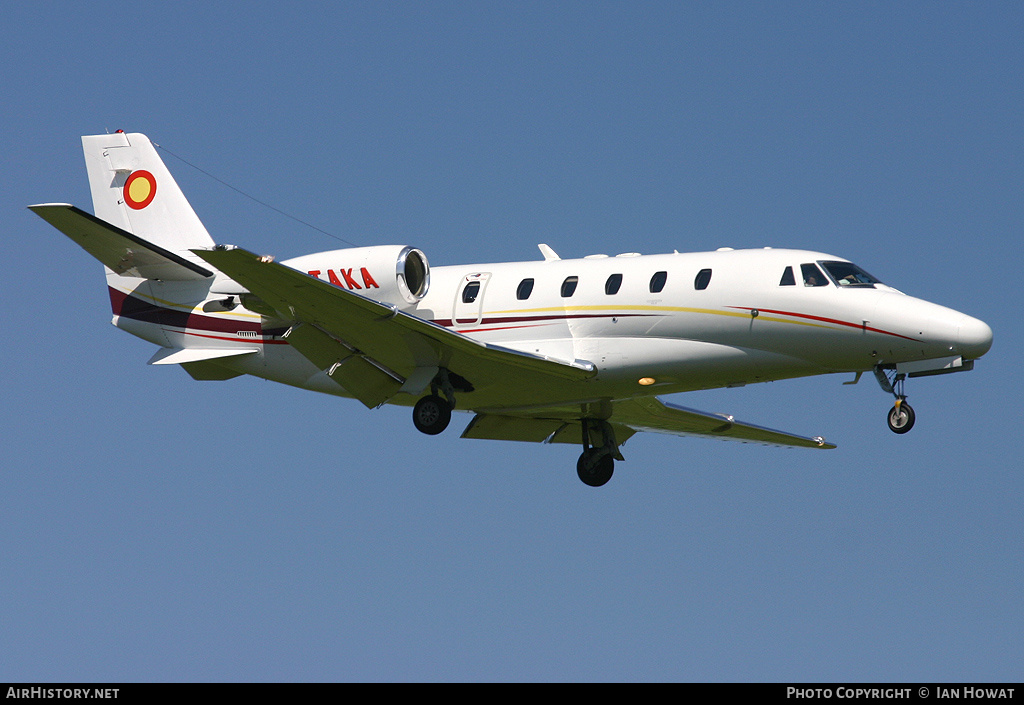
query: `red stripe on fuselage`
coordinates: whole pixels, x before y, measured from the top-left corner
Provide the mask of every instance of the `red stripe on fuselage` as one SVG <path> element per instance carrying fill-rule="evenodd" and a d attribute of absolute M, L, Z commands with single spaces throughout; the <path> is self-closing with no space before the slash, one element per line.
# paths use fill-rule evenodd
<path fill-rule="evenodd" d="M 760 312 L 776 314 L 817 321 L 863 330 L 879 333 L 915 342 L 919 342 L 917 339 L 888 331 L 868 326 L 862 323 L 854 323 L 831 318 L 793 312 L 753 307 L 730 306 L 729 308 L 750 311 L 756 310 Z"/>
<path fill-rule="evenodd" d="M 522 323 L 539 321 L 554 322 L 573 319 L 600 318 L 616 318 L 658 316 L 665 314 L 638 314 L 609 313 L 605 314 L 570 314 L 535 316 L 516 316 L 484 318 L 478 322 L 474 319 L 469 320 L 470 324 L 483 326 L 504 323 Z M 430 322 L 441 326 L 450 328 L 453 324 L 452 319 L 435 319 Z"/>

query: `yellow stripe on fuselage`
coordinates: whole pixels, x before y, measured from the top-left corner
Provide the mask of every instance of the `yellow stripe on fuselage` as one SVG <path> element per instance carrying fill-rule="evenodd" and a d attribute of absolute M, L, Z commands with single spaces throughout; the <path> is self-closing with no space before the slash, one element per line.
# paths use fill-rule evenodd
<path fill-rule="evenodd" d="M 751 318 L 750 312 L 726 311 L 713 309 L 686 307 L 649 305 L 625 306 L 603 305 L 585 306 L 547 307 L 537 308 L 493 311 L 485 312 L 482 317 L 501 315 L 522 315 L 538 313 L 562 312 L 567 313 L 594 311 L 607 311 L 630 312 L 634 311 L 657 312 L 689 313 L 744 318 Z M 784 323 L 830 329 L 836 327 L 820 323 L 761 315 L 756 320 Z"/>

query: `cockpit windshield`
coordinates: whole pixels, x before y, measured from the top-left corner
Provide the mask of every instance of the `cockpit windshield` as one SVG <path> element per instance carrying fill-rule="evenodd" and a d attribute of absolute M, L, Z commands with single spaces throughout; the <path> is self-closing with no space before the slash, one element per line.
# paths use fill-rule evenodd
<path fill-rule="evenodd" d="M 880 285 L 880 281 L 856 265 L 849 262 L 837 261 L 823 261 L 819 262 L 833 280 L 841 287 L 852 286 L 874 288 L 875 283 Z"/>

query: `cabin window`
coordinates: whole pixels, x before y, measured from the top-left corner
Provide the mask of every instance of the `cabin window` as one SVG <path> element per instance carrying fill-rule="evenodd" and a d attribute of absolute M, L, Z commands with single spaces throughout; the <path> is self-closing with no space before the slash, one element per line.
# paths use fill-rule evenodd
<path fill-rule="evenodd" d="M 606 295 L 613 295 L 617 293 L 621 286 L 623 275 L 620 273 L 611 274 L 606 281 L 605 290 Z"/>
<path fill-rule="evenodd" d="M 791 266 L 787 266 L 784 271 L 779 286 L 795 286 L 795 279 L 793 270 Z"/>
<path fill-rule="evenodd" d="M 658 271 L 651 278 L 649 286 L 650 293 L 658 293 L 662 291 L 667 281 L 667 271 Z"/>
<path fill-rule="evenodd" d="M 856 286 L 866 288 L 874 288 L 874 284 L 881 283 L 880 281 L 859 267 L 849 262 L 837 261 L 824 261 L 820 263 L 838 284 L 843 287 L 852 286 Z"/>
<path fill-rule="evenodd" d="M 467 304 L 472 303 L 476 300 L 480 290 L 480 281 L 472 281 L 466 285 L 462 293 L 462 301 Z"/>
<path fill-rule="evenodd" d="M 569 276 L 563 282 L 561 288 L 561 297 L 566 298 L 571 297 L 575 292 L 578 282 L 578 276 Z"/>
<path fill-rule="evenodd" d="M 694 286 L 696 290 L 703 290 L 707 288 L 710 282 L 712 274 L 712 269 L 702 269 L 696 276 L 694 282 Z"/>
<path fill-rule="evenodd" d="M 804 281 L 804 286 L 816 287 L 829 285 L 829 283 L 826 277 L 816 265 L 811 263 L 801 265 L 802 276 Z"/>
<path fill-rule="evenodd" d="M 529 298 L 532 292 L 534 285 L 534 278 L 525 278 L 520 283 L 517 289 L 517 300 L 525 300 Z"/>

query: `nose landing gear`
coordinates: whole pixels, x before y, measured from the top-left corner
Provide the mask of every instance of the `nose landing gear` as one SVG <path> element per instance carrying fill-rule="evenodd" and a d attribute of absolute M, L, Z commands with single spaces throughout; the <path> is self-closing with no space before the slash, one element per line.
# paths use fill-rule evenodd
<path fill-rule="evenodd" d="M 894 395 L 895 399 L 894 407 L 888 411 L 887 422 L 891 431 L 898 434 L 905 434 L 913 428 L 916 418 L 914 410 L 906 401 L 906 396 L 903 391 L 906 375 L 893 370 L 891 379 L 888 372 L 880 367 L 875 367 L 875 376 L 883 390 Z"/>
<path fill-rule="evenodd" d="M 913 409 L 909 404 L 905 402 L 905 397 L 897 397 L 894 407 L 889 412 L 887 418 L 888 425 L 891 431 L 898 434 L 904 434 L 911 430 L 915 422 L 915 413 Z"/>

